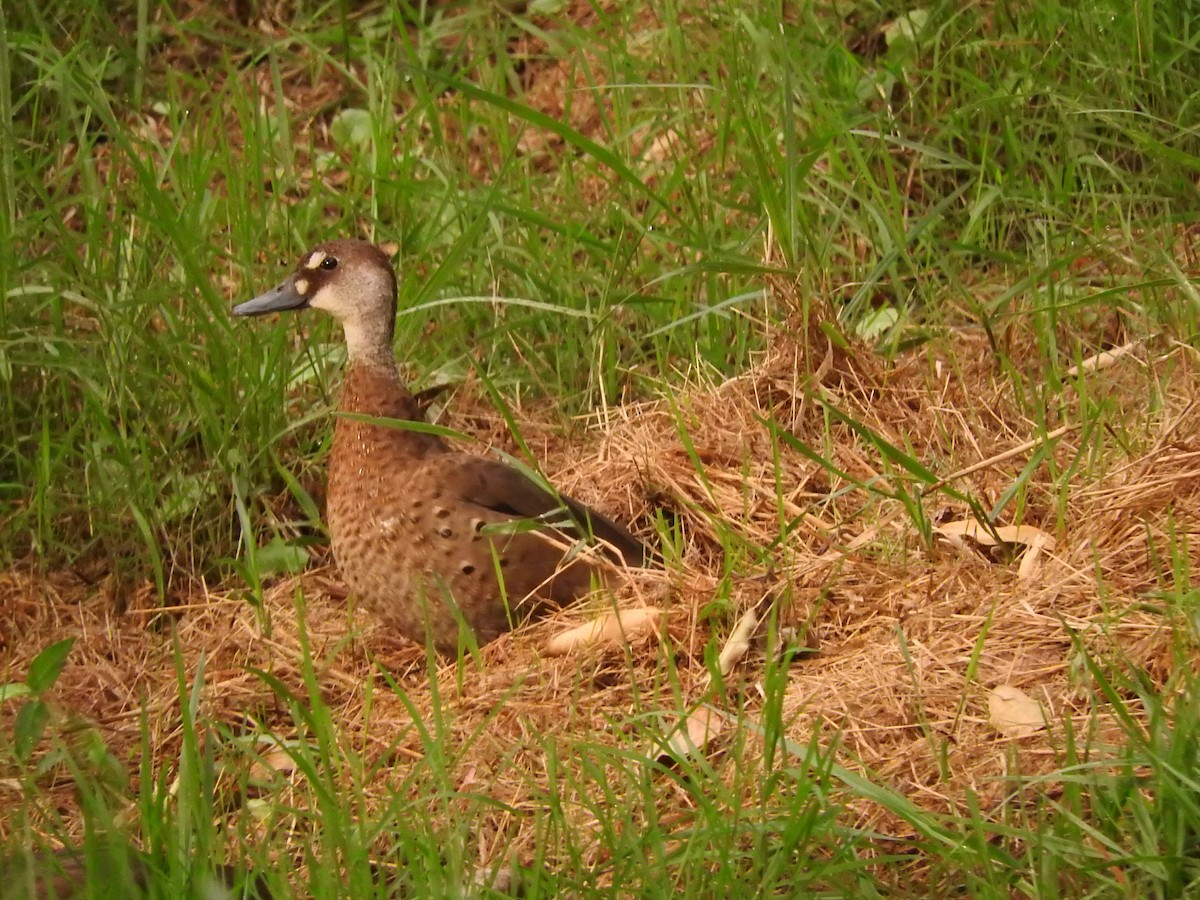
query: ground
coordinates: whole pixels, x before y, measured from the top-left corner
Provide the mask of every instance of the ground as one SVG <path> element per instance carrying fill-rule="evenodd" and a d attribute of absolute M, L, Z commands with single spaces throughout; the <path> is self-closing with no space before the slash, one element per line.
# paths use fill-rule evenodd
<path fill-rule="evenodd" d="M 444 84 L 426 108 L 414 91 L 393 102 L 409 153 L 433 169 L 448 146 L 481 184 L 510 170 L 569 174 L 578 220 L 555 208 L 537 226 L 576 250 L 580 281 L 595 264 L 585 253 L 650 208 L 645 231 L 667 228 L 711 181 L 728 226 L 755 258 L 716 272 L 682 308 L 710 311 L 710 289 L 753 289 L 754 302 L 729 307 L 729 343 L 751 346 L 738 366 L 672 345 L 655 357 L 637 304 L 616 304 L 580 321 L 617 337 L 552 355 L 560 321 L 506 324 L 522 307 L 498 303 L 486 336 L 524 364 L 487 383 L 493 356 L 475 344 L 465 355 L 478 364 L 433 402 L 438 421 L 473 436 L 475 453 L 528 451 L 556 486 L 662 545 L 664 564 L 612 578 L 612 590 L 449 661 L 435 659 L 355 609 L 315 528 L 289 530 L 301 495 L 320 500 L 324 416 L 293 430 L 264 426 L 295 482 L 253 498 L 261 539 L 302 536 L 308 567 L 263 582 L 171 555 L 164 585 L 86 560 L 58 567 L 36 552 L 20 553 L 0 578 L 0 802 L 22 812 L 0 818 L 4 844 L 77 844 L 98 828 L 132 833 L 147 852 L 185 834 L 218 861 L 264 867 L 298 890 L 323 895 L 323 879 L 365 871 L 376 886 L 447 870 L 498 890 L 548 871 L 552 893 L 623 888 L 632 874 L 686 894 L 691 846 L 715 847 L 694 869 L 762 874 L 783 858 L 796 871 L 767 885 L 856 894 L 851 857 L 880 885 L 938 893 L 968 885 L 953 855 L 977 840 L 988 863 L 1020 859 L 1048 808 L 1083 820 L 1101 801 L 1077 796 L 1082 772 L 1117 771 L 1129 747 L 1156 740 L 1160 710 L 1187 696 L 1195 668 L 1191 575 L 1200 560 L 1200 433 L 1194 336 L 1153 305 L 1190 309 L 1198 270 L 1195 226 L 1169 221 L 1153 237 L 1179 278 L 1154 295 L 1142 261 L 1112 249 L 1140 237 L 1078 228 L 1095 249 L 1039 271 L 1018 289 L 996 250 L 961 270 L 920 269 L 910 282 L 941 283 L 946 311 L 878 342 L 842 301 L 887 313 L 904 306 L 883 288 L 882 243 L 835 221 L 829 255 L 855 273 L 810 270 L 751 199 L 722 181 L 747 161 L 728 151 L 730 125 L 702 92 L 635 94 L 620 71 L 610 71 L 617 4 L 578 2 L 521 20 L 521 35 L 505 44 L 514 77 L 485 104 L 476 83 Z M 284 5 L 235 4 L 217 25 L 205 3 L 156 22 L 151 56 L 163 73 L 213 70 L 214 91 L 247 92 L 263 119 L 284 108 L 293 167 L 280 165 L 261 186 L 270 227 L 315 206 L 346 204 L 336 225 L 368 234 L 359 161 L 338 132 L 349 95 L 396 61 L 343 59 L 296 38 Z M 879 166 L 905 226 L 919 219 L 953 159 L 898 139 Z M 93 147 L 100 208 L 72 200 L 55 213 L 71 234 L 122 216 L 123 191 L 148 193 L 138 156 Z M 214 122 L 177 134 L 170 111 L 136 112 L 116 124 L 185 160 L 213 124 L 230 147 L 248 150 L 246 117 L 206 108 Z M 477 10 L 434 4 L 427 21 L 409 23 L 414 47 L 487 67 L 497 54 L 486 33 L 451 27 Z M 674 30 L 706 48 L 721 47 L 699 8 L 652 15 L 625 42 L 639 79 L 673 80 L 639 40 Z M 279 247 L 240 248 L 234 222 L 211 285 L 222 305 L 250 295 L 245 257 L 267 273 Z M 649 307 L 660 275 L 719 259 L 688 244 L 643 240 L 628 254 L 652 270 L 637 286 Z M 466 341 L 453 311 L 402 333 L 407 370 L 426 384 L 431 346 Z M 551 654 L 555 637 L 612 613 L 645 614 L 647 627 Z M 858 60 L 888 53 L 883 31 L 820 7 Z M 596 346 L 619 358 L 614 379 L 547 372 L 542 362 L 597 355 Z M 47 196 L 88 192 L 71 143 L 44 176 Z M 325 386 L 291 373 L 278 405 L 298 420 Z M 861 172 L 844 194 L 812 187 L 813 207 L 870 207 Z M 79 303 L 62 316 L 73 339 L 108 327 L 93 307 Z M 1098 828 L 1079 838 L 1084 869 L 1119 853 Z M 235 29 L 260 32 L 272 64 L 229 50 Z M 217 404 L 222 421 L 268 401 L 249 387 Z M 166 303 L 136 327 L 166 341 L 176 333 Z M 40 397 L 55 368 L 43 360 L 19 391 Z M 827 188 L 844 160 L 831 150 L 812 165 Z M 867 112 L 904 101 L 891 87 L 867 93 Z M 182 304 L 186 344 L 207 312 Z M 438 265 L 418 256 L 405 277 L 438 278 Z M 32 257 L 54 255 L 53 239 L 22 243 Z M 43 654 L 73 640 L 60 672 Z M 211 345 L 188 361 L 218 371 Z M 616 225 L 584 215 L 617 205 Z M 185 450 L 207 446 L 190 421 Z M 508 116 L 465 116 L 473 102 Z M 1041 316 L 1061 296 L 1071 315 Z M 638 119 L 648 96 L 666 112 Z M 1072 306 L 1064 281 L 1090 300 Z M 239 499 L 220 497 L 230 522 Z"/>

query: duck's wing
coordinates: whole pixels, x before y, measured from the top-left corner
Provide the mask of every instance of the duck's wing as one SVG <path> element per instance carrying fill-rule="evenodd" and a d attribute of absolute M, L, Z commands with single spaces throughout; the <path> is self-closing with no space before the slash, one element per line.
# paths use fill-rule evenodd
<path fill-rule="evenodd" d="M 642 566 L 656 557 L 649 548 L 622 526 L 600 513 L 566 495 L 548 491 L 517 469 L 500 461 L 467 455 L 456 455 L 454 484 L 448 486 L 461 500 L 516 518 L 536 518 L 561 509 L 568 513 L 576 532 L 581 536 L 598 538 L 618 553 L 627 565 Z"/>

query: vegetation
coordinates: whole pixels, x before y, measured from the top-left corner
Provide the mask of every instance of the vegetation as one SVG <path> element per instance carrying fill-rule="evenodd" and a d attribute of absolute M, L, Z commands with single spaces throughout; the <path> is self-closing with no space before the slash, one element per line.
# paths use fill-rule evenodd
<path fill-rule="evenodd" d="M 315 317 L 273 328 L 230 321 L 229 306 L 271 284 L 313 242 L 353 234 L 395 246 L 403 277 L 397 340 L 418 386 L 450 382 L 521 429 L 556 431 L 570 447 L 583 414 L 668 398 L 684 454 L 700 469 L 685 393 L 751 371 L 789 331 L 893 365 L 976 371 L 952 336 L 968 330 L 1015 414 L 1042 440 L 1065 420 L 1082 436 L 1071 458 L 1038 452 L 991 496 L 931 481 L 957 468 L 828 401 L 819 440 L 777 423 L 773 448 L 822 459 L 831 482 L 866 484 L 862 509 L 884 524 L 887 501 L 900 504 L 921 539 L 874 554 L 926 552 L 938 503 L 965 503 L 1000 523 L 1036 507 L 1048 532 L 1067 527 L 1079 496 L 1149 449 L 1193 441 L 1198 310 L 1196 238 L 1200 206 L 1200 20 L 1192 3 L 939 2 L 907 11 L 889 3 L 443 3 L 159 5 L 10 2 L 0 16 L 0 563 L 43 580 L 68 571 L 122 599 L 144 589 L 162 606 L 186 606 L 212 591 L 262 610 L 265 579 L 323 554 L 319 488 L 341 353 L 332 325 Z M 231 756 L 268 752 L 201 708 L 214 676 L 164 628 L 154 664 L 176 682 L 169 758 L 145 708 L 142 747 L 117 749 L 50 699 L 67 650 L 37 632 L 0 640 L 0 834 L 13 849 L 66 840 L 85 847 L 93 869 L 131 864 L 94 836 L 130 832 L 153 894 L 194 892 L 210 860 L 262 872 L 276 895 L 504 893 L 512 877 L 526 896 L 596 893 L 722 896 L 747 883 L 763 893 L 877 896 L 905 889 L 984 896 L 1185 896 L 1197 886 L 1196 548 L 1200 543 L 1181 474 L 1179 507 L 1165 499 L 1143 575 L 1115 584 L 1097 558 L 1071 557 L 1104 598 L 1134 596 L 1154 612 L 1161 653 L 1115 639 L 1102 652 L 1070 617 L 1072 689 L 1088 699 L 1091 726 L 1055 731 L 1052 767 L 1006 785 L 994 805 L 965 790 L 939 808 L 841 759 L 837 734 L 798 742 L 786 660 L 759 659 L 762 707 L 715 760 L 645 761 L 656 707 L 634 697 L 605 723 L 623 737 L 603 743 L 589 724 L 569 752 L 547 738 L 520 801 L 508 805 L 459 777 L 477 742 L 520 771 L 530 744 L 492 747 L 511 694 L 489 695 L 467 735 L 437 692 L 457 679 L 431 669 L 394 675 L 374 658 L 358 731 L 369 733 L 372 690 L 414 710 L 382 756 L 351 742 L 321 680 L 335 651 L 298 643 L 293 682 L 269 671 L 253 674 L 290 725 L 287 768 L 304 776 L 264 829 L 244 772 L 232 775 Z M 1067 376 L 1068 367 L 1127 342 L 1151 348 L 1144 380 L 1091 387 Z M 621 661 L 669 695 L 692 678 L 667 655 Z M 886 494 L 829 449 L 847 441 L 897 485 Z M 402 746 L 412 767 L 381 796 L 367 794 Z M 734 529 L 714 528 L 730 560 L 756 559 Z M 726 587 L 704 612 L 724 628 L 736 599 Z M 68 810 L 47 800 L 49 774 L 75 792 Z M 973 416 L 992 401 L 967 389 Z M 239 783 L 232 814 L 222 777 Z M 529 831 L 505 848 L 513 819 Z M 931 431 L 954 429 L 954 408 Z"/>

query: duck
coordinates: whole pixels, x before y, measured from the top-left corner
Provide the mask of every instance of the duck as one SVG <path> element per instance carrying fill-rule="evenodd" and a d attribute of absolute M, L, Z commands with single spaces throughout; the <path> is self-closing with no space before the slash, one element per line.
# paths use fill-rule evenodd
<path fill-rule="evenodd" d="M 301 256 L 293 273 L 273 289 L 233 308 L 236 317 L 309 309 L 323 310 L 341 324 L 347 350 L 327 470 L 326 519 L 335 565 L 355 601 L 407 638 L 447 657 L 490 642 L 523 622 L 579 600 L 605 579 L 605 572 L 647 565 L 654 553 L 625 527 L 586 505 L 546 487 L 509 463 L 462 450 L 426 423 L 422 406 L 402 378 L 393 342 L 398 303 L 398 280 L 389 256 L 377 245 L 357 238 L 322 242 Z M 585 543 L 596 544 L 598 551 L 581 550 Z"/>

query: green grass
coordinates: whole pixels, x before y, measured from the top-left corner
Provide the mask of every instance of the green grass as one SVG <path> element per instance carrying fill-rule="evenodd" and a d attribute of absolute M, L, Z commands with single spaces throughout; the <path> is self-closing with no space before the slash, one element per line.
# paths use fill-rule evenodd
<path fill-rule="evenodd" d="M 397 339 L 420 382 L 478 373 L 505 398 L 554 403 L 563 415 L 660 393 L 686 371 L 741 372 L 763 341 L 755 320 L 834 315 L 845 333 L 880 320 L 879 353 L 907 352 L 953 324 L 980 324 L 1026 412 L 1051 430 L 1064 393 L 1061 372 L 1100 347 L 1105 323 L 1119 312 L 1134 334 L 1197 343 L 1197 291 L 1180 262 L 1180 228 L 1196 224 L 1200 167 L 1200 21 L 1189 3 L 935 3 L 866 58 L 847 45 L 895 20 L 894 4 L 787 5 L 743 4 L 622 3 L 591 8 L 586 28 L 567 17 L 565 4 L 300 5 L 271 37 L 255 24 L 276 9 L 250 4 L 246 23 L 201 13 L 187 19 L 148 0 L 100 12 L 86 4 L 12 2 L 0 14 L 0 562 L 151 581 L 165 599 L 197 581 L 258 583 L 257 545 L 306 542 L 322 527 L 308 488 L 321 466 L 341 350 L 329 322 L 260 327 L 231 322 L 227 308 L 275 281 L 305 247 L 333 235 L 366 233 L 399 244 L 403 279 Z M 741 883 L 769 893 L 888 894 L 877 841 L 847 824 L 843 795 L 875 791 L 938 863 L 929 883 L 979 896 L 1179 896 L 1195 885 L 1195 717 L 1190 680 L 1160 694 L 1096 664 L 1102 706 L 1118 713 L 1135 697 L 1153 714 L 1117 762 L 1091 765 L 1080 734 L 1062 798 L 1032 798 L 1015 822 L 932 818 L 878 785 L 844 781 L 817 749 L 784 747 L 760 786 L 724 785 L 707 769 L 683 776 L 600 746 L 586 785 L 554 782 L 543 807 L 546 867 L 522 873 L 531 897 L 603 890 L 611 882 L 645 895 L 713 895 Z M 470 797 L 434 829 L 403 830 L 414 809 L 359 810 L 324 795 L 312 851 L 313 895 L 381 893 L 368 868 L 369 848 L 395 847 L 415 888 L 455 890 L 469 871 L 467 838 L 485 800 Z M 189 743 L 176 802 L 149 747 L 143 760 L 142 837 L 168 893 L 187 884 L 194 852 L 217 842 L 208 781 L 217 750 Z M 342 759 L 317 692 L 285 700 L 308 742 L 300 754 L 311 783 L 363 760 Z M 605 873 L 566 872 L 549 864 L 585 853 L 559 801 L 605 789 L 613 800 L 594 809 L 612 863 Z M 568 60 L 563 116 L 545 114 L 521 92 L 528 72 L 551 60 Z M 1138 437 L 1105 430 L 1114 410 L 1083 396 L 1089 470 Z M 447 747 L 432 738 L 412 790 L 449 801 Z M 685 825 L 656 822 L 652 794 L 673 779 L 697 804 Z M 77 772 L 97 832 L 116 815 L 92 766 Z M 1011 328 L 1036 335 L 1040 367 L 1031 372 L 1007 358 Z M 788 280 L 812 308 L 784 310 L 764 291 L 766 274 Z M 1176 607 L 1192 615 L 1186 548 L 1177 548 Z M 661 159 L 641 159 L 640 147 L 668 133 L 675 141 Z M 748 790 L 759 802 L 731 821 L 726 810 Z"/>
<path fill-rule="evenodd" d="M 632 5 L 601 13 L 589 29 L 486 7 L 452 13 L 382 10 L 345 19 L 334 7 L 294 22 L 285 41 L 207 17 L 177 22 L 166 8 L 116 15 L 14 5 L 1 52 L 9 93 L 3 197 L 10 209 L 0 269 L 4 434 L 0 481 L 12 508 L 0 523 L 9 560 L 32 552 L 50 566 L 92 558 L 153 573 L 162 587 L 183 573 L 221 574 L 242 543 L 242 524 L 231 508 L 286 492 L 280 468 L 299 475 L 321 445 L 323 421 L 294 424 L 327 399 L 338 352 L 327 323 L 314 323 L 302 349 L 289 331 L 230 324 L 227 306 L 273 281 L 307 245 L 333 234 L 370 232 L 400 245 L 404 280 L 398 340 L 420 373 L 460 376 L 476 367 L 503 391 L 553 397 L 567 412 L 654 392 L 656 381 L 694 360 L 734 373 L 757 343 L 754 329 L 735 307 L 772 315 L 759 298 L 764 269 L 798 279 L 800 297 L 829 297 L 849 327 L 882 306 L 898 313 L 882 344 L 907 347 L 930 327 L 967 318 L 996 331 L 1027 321 L 1043 338 L 1047 369 L 1058 371 L 1097 343 L 1081 324 L 1116 307 L 1186 337 L 1195 332 L 1194 304 L 1177 292 L 1182 279 L 1164 236 L 1193 215 L 1199 142 L 1191 83 L 1197 71 L 1194 22 L 1165 4 L 1138 18 L 1119 4 L 1083 11 L 947 5 L 931 10 L 913 42 L 900 39 L 869 63 L 853 56 L 837 18 L 816 13 L 780 30 L 772 9 L 713 8 L 694 21 L 666 3 L 649 31 L 636 25 L 645 10 Z M 589 84 L 611 105 L 587 135 L 530 107 L 513 89 L 526 62 L 509 44 L 550 29 L 549 57 L 571 59 L 583 87 L 566 94 L 567 108 L 590 101 Z M 1137 288 L 1074 266 L 1087 258 L 1111 265 L 1128 255 L 1140 261 Z M 363 130 L 329 146 L 320 132 L 344 109 L 365 111 Z M 662 162 L 640 163 L 633 146 L 668 132 L 678 139 Z M 517 125 L 548 140 L 546 154 L 521 153 Z M 536 301 L 437 304 L 448 297 L 494 297 Z M 768 226 L 778 249 L 774 266 L 764 267 L 762 245 Z M 864 26 L 888 19 L 864 7 Z M 279 99 L 285 82 L 298 108 Z M 290 403 L 288 387 L 309 387 Z"/>

